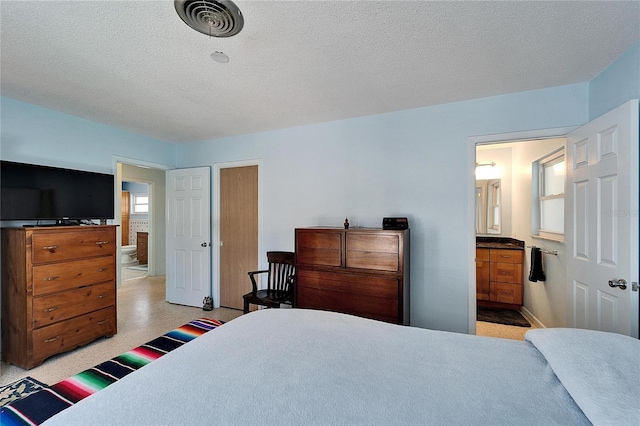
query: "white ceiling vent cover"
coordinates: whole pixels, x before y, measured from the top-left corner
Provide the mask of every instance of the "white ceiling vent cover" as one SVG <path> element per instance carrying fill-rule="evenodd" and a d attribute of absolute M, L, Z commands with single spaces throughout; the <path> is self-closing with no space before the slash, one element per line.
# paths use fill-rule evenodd
<path fill-rule="evenodd" d="M 244 21 L 242 14 L 237 6 L 231 0 L 175 0 L 174 5 L 177 12 L 181 19 L 189 26 L 197 31 L 210 36 L 217 37 L 230 37 L 240 32 L 243 27 Z"/>

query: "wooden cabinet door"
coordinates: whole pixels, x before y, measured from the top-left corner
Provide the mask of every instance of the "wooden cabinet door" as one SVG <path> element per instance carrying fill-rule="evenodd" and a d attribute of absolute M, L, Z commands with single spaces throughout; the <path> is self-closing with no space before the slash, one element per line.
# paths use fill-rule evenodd
<path fill-rule="evenodd" d="M 296 237 L 296 263 L 300 265 L 338 267 L 342 267 L 342 254 L 343 232 L 338 230 L 336 231 L 324 231 L 320 232 L 313 230 L 298 230 Z"/>
<path fill-rule="evenodd" d="M 476 296 L 477 300 L 490 300 L 490 274 L 489 253 L 489 249 L 476 249 Z"/>
<path fill-rule="evenodd" d="M 137 245 L 136 249 L 137 257 L 140 265 L 148 264 L 148 232 L 137 232 L 137 238 L 136 236 Z"/>
<path fill-rule="evenodd" d="M 121 202 L 121 245 L 124 246 L 129 245 L 130 235 L 129 231 L 130 223 L 129 225 L 130 217 L 130 193 L 127 191 L 122 191 Z"/>
<path fill-rule="evenodd" d="M 348 233 L 346 236 L 346 267 L 350 268 L 374 270 L 394 272 L 399 272 L 400 263 L 400 243 L 398 234 L 362 233 Z"/>
<path fill-rule="evenodd" d="M 297 293 L 298 307 L 312 309 L 330 310 L 395 323 L 402 323 L 402 318 L 399 317 L 399 282 L 397 277 L 385 277 L 343 273 L 335 273 L 322 271 L 298 270 L 298 282 Z"/>

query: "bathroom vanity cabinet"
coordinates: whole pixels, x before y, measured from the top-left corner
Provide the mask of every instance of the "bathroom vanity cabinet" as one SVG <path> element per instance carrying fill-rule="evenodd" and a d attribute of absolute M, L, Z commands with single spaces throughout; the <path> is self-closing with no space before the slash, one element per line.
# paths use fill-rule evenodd
<path fill-rule="evenodd" d="M 492 302 L 514 309 L 519 309 L 523 302 L 523 271 L 524 249 L 486 248 L 478 247 L 476 251 L 476 297 L 479 302 Z"/>
<path fill-rule="evenodd" d="M 117 331 L 116 294 L 116 226 L 97 226 L 90 226 L 2 228 L 2 353 L 4 361 L 28 369 L 37 366 L 50 356 L 76 348 L 103 336 L 112 337 Z"/>

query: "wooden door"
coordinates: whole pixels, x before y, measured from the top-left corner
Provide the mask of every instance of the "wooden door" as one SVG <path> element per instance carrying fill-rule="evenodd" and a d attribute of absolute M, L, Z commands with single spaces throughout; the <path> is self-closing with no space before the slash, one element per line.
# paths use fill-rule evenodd
<path fill-rule="evenodd" d="M 567 254 L 567 282 L 570 304 L 568 323 L 572 327 L 614 332 L 638 337 L 638 216 L 638 100 L 633 100 L 603 115 L 568 135 L 566 150 L 566 166 L 567 172 L 565 222 L 566 239 L 569 243 Z"/>
<path fill-rule="evenodd" d="M 166 300 L 171 303 L 198 307 L 202 307 L 204 297 L 211 295 L 211 281 L 210 228 L 211 224 L 210 203 L 210 167 L 200 167 L 199 168 L 170 170 L 166 172 L 167 216 L 167 225 L 166 234 L 167 249 Z"/>
<path fill-rule="evenodd" d="M 226 168 L 220 169 L 220 305 L 237 309 L 243 309 L 243 295 L 251 291 L 251 283 L 247 273 L 258 269 L 258 165 L 241 167 Z"/>

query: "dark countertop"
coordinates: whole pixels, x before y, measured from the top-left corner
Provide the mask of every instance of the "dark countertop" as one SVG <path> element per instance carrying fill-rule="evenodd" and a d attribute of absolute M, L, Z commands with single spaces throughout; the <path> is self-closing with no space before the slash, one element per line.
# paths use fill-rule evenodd
<path fill-rule="evenodd" d="M 476 237 L 476 248 L 488 248 L 499 249 L 520 250 L 524 250 L 525 242 L 516 239 L 503 237 Z"/>

